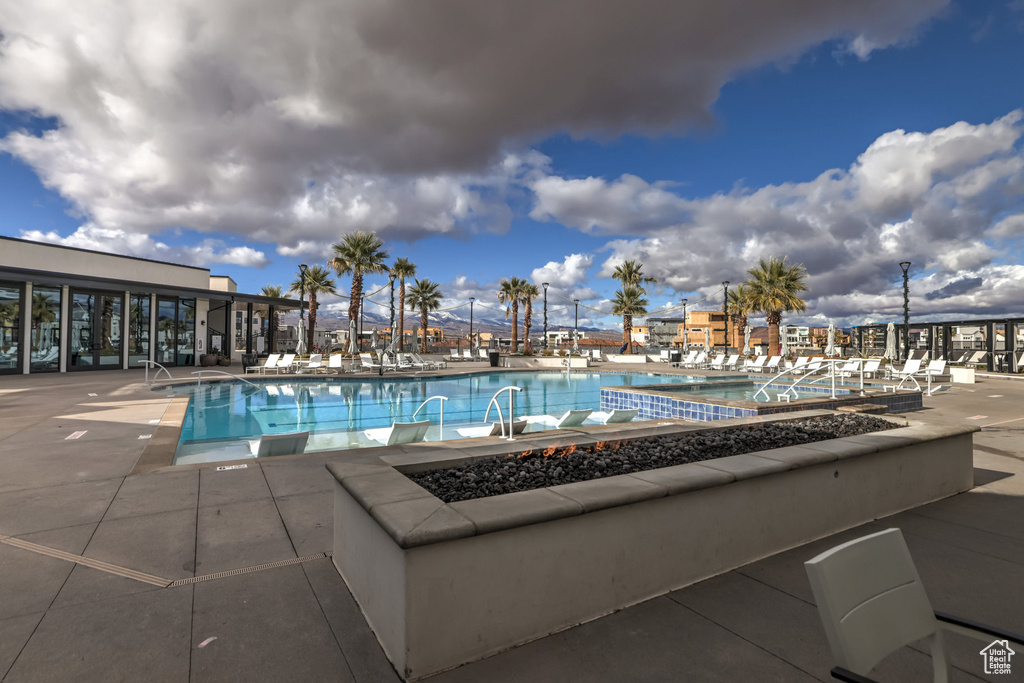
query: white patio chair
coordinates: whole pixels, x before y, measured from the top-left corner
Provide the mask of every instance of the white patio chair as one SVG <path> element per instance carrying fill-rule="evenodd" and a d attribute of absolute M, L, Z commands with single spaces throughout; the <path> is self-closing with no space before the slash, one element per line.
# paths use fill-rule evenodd
<path fill-rule="evenodd" d="M 723 369 L 731 369 L 735 370 L 737 368 L 739 361 L 739 354 L 731 354 L 728 358 L 723 365 Z"/>
<path fill-rule="evenodd" d="M 926 375 L 937 376 L 944 375 L 946 372 L 946 361 L 942 360 L 934 360 L 929 362 L 929 364 L 924 371 Z"/>
<path fill-rule="evenodd" d="M 294 370 L 296 366 L 295 366 L 294 361 L 297 354 L 291 353 L 293 354 L 285 354 L 275 366 L 265 368 L 265 372 L 269 372 L 272 370 L 277 374 L 284 372 L 290 372 Z"/>
<path fill-rule="evenodd" d="M 396 421 L 391 427 L 370 429 L 364 430 L 364 434 L 369 438 L 384 445 L 392 445 L 422 442 L 430 425 L 429 420 L 405 423 Z"/>
<path fill-rule="evenodd" d="M 463 360 L 468 361 L 473 361 L 474 359 L 471 349 L 465 349 L 462 353 Z"/>
<path fill-rule="evenodd" d="M 855 683 L 874 683 L 867 677 L 875 666 L 891 653 L 916 641 L 927 639 L 931 651 L 934 682 L 945 683 L 950 679 L 949 657 L 945 647 L 945 632 L 952 632 L 1006 648 L 1024 648 L 1024 637 L 934 611 L 900 530 L 893 528 L 847 542 L 817 556 L 804 564 L 836 667 L 831 672 L 833 679 Z"/>
<path fill-rule="evenodd" d="M 889 375 L 893 378 L 897 378 L 901 379 L 905 377 L 919 373 L 921 370 L 921 359 L 910 359 L 905 362 L 903 369 L 892 368 Z"/>
<path fill-rule="evenodd" d="M 381 364 L 374 361 L 372 355 L 369 353 L 359 353 L 360 369 L 366 371 L 378 370 L 381 368 Z"/>
<path fill-rule="evenodd" d="M 689 362 L 684 367 L 696 369 L 704 365 L 707 361 L 708 355 L 705 351 L 698 351 L 696 356 Z"/>
<path fill-rule="evenodd" d="M 331 354 L 328 359 L 328 369 L 333 371 L 337 374 L 339 374 L 345 370 L 343 363 L 344 357 L 340 354 Z"/>
<path fill-rule="evenodd" d="M 327 368 L 322 359 L 322 354 L 311 354 L 309 361 L 305 366 L 305 369 L 309 370 L 316 374 L 322 371 L 326 374 Z"/>
<path fill-rule="evenodd" d="M 252 454 L 258 458 L 297 454 L 303 453 L 308 441 L 309 431 L 279 434 L 263 434 L 258 441 L 252 443 Z"/>
<path fill-rule="evenodd" d="M 266 358 L 263 365 L 250 366 L 245 369 L 245 373 L 253 372 L 260 374 L 265 374 L 266 369 L 276 367 L 276 366 L 282 354 L 272 353 Z"/>
<path fill-rule="evenodd" d="M 781 356 L 772 356 L 765 363 L 760 370 L 762 372 L 777 372 L 782 358 Z"/>
<path fill-rule="evenodd" d="M 726 355 L 724 354 L 717 354 L 710 362 L 708 366 L 710 370 L 711 369 L 715 370 L 719 370 L 723 369 L 723 365 L 725 361 Z"/>
<path fill-rule="evenodd" d="M 601 424 L 613 424 L 630 422 L 636 418 L 638 414 L 638 409 L 616 409 L 609 412 L 595 411 L 590 415 L 590 419 L 595 420 Z"/>
<path fill-rule="evenodd" d="M 753 360 L 747 360 L 743 367 L 743 371 L 753 371 L 760 372 L 764 365 L 768 359 L 768 357 L 764 355 L 759 355 Z"/>
<path fill-rule="evenodd" d="M 452 361 L 460 361 L 464 358 L 459 354 L 458 350 L 454 348 L 450 350 L 450 355 L 447 360 Z"/>
<path fill-rule="evenodd" d="M 584 421 L 594 412 L 590 409 L 583 409 L 581 410 L 569 410 L 560 417 L 555 417 L 547 415 L 529 416 L 525 418 L 528 422 L 544 424 L 549 426 L 553 426 L 557 429 L 576 427 L 581 426 Z"/>

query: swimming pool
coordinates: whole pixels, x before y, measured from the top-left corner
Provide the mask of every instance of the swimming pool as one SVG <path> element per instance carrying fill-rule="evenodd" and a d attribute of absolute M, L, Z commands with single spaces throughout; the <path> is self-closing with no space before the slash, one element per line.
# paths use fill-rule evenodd
<path fill-rule="evenodd" d="M 249 442 L 264 434 L 310 431 L 309 451 L 377 445 L 366 438 L 362 430 L 389 426 L 396 421 L 411 421 L 417 408 L 430 396 L 444 396 L 445 438 L 458 438 L 453 429 L 470 424 L 481 425 L 489 400 L 500 388 L 514 384 L 524 390 L 515 397 L 515 415 L 560 415 L 572 408 L 600 408 L 600 387 L 667 385 L 709 381 L 709 378 L 648 373 L 525 371 L 499 371 L 437 378 L 395 377 L 371 380 L 344 378 L 267 379 L 251 384 L 240 382 L 216 382 L 172 388 L 173 392 L 191 395 L 178 446 L 175 465 L 247 457 Z M 439 401 L 426 406 L 416 418 L 438 423 Z M 502 410 L 507 412 L 507 393 L 500 398 Z M 428 440 L 442 438 L 435 428 Z M 495 421 L 498 415 L 492 410 L 490 418 Z"/>

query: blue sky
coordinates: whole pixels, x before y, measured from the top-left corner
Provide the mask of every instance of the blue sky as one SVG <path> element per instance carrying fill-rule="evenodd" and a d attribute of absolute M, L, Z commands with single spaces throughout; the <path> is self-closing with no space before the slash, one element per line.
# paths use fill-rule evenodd
<path fill-rule="evenodd" d="M 578 4 L 575 14 L 527 4 L 495 24 L 491 8 L 439 2 L 428 16 L 410 17 L 397 2 L 342 8 L 319 0 L 249 14 L 244 3 L 229 2 L 207 15 L 182 3 L 125 5 L 120 16 L 93 17 L 76 5 L 44 7 L 18 0 L 0 11 L 0 234 L 202 265 L 234 278 L 245 292 L 292 281 L 298 263 L 321 263 L 344 231 L 372 228 L 387 240 L 389 252 L 417 263 L 418 275 L 441 283 L 451 305 L 472 296 L 493 306 L 497 279 L 514 275 L 552 283 L 552 300 L 583 299 L 582 323 L 613 327 L 617 320 L 600 314 L 616 287 L 609 270 L 624 258 L 639 258 L 656 281 L 651 308 L 715 295 L 722 280 L 739 281 L 758 258 L 781 254 L 809 269 L 808 314 L 788 317 L 794 322 L 851 324 L 900 316 L 899 260 L 912 260 L 914 317 L 940 319 L 1021 313 L 1023 208 L 1024 2 L 909 0 L 839 5 L 783 0 L 710 9 L 698 3 L 636 9 L 625 21 L 615 3 Z"/>

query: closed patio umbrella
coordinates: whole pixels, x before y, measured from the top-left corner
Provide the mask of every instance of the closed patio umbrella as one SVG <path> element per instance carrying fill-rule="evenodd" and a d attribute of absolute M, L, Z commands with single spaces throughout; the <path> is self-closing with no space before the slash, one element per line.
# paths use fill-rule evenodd
<path fill-rule="evenodd" d="M 886 331 L 886 339 L 885 350 L 883 357 L 893 363 L 897 362 L 896 337 L 894 322 L 890 322 L 887 326 Z"/>
<path fill-rule="evenodd" d="M 349 354 L 357 354 L 357 336 L 356 321 L 352 318 L 349 323 Z"/>
<path fill-rule="evenodd" d="M 835 330 L 834 323 L 830 321 L 827 334 L 827 342 L 825 350 L 826 356 L 830 358 L 836 356 L 835 337 Z"/>
<path fill-rule="evenodd" d="M 300 318 L 297 329 L 298 337 L 298 341 L 296 347 L 296 354 L 303 355 L 307 352 L 306 339 L 306 335 L 304 321 Z"/>
<path fill-rule="evenodd" d="M 782 341 L 780 351 L 780 355 L 784 357 L 789 355 L 790 351 L 787 338 L 783 334 Z"/>
<path fill-rule="evenodd" d="M 371 332 L 370 341 L 370 346 L 373 350 L 377 347 L 378 341 L 378 333 L 376 328 L 373 328 Z"/>
<path fill-rule="evenodd" d="M 750 337 L 751 331 L 749 326 L 744 329 L 744 339 L 742 353 L 744 355 L 748 355 L 750 348 Z"/>

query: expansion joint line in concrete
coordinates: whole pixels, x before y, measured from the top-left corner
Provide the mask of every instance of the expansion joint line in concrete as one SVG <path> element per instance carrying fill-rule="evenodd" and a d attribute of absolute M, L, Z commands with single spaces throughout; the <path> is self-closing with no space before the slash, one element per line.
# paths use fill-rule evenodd
<path fill-rule="evenodd" d="M 172 581 L 160 577 L 78 555 L 58 550 L 12 537 L 0 535 L 0 543 L 81 565 L 162 588 L 169 588 L 244 574 L 295 564 L 332 557 L 333 553 L 329 551 L 308 556 L 284 560 L 238 569 Z"/>

